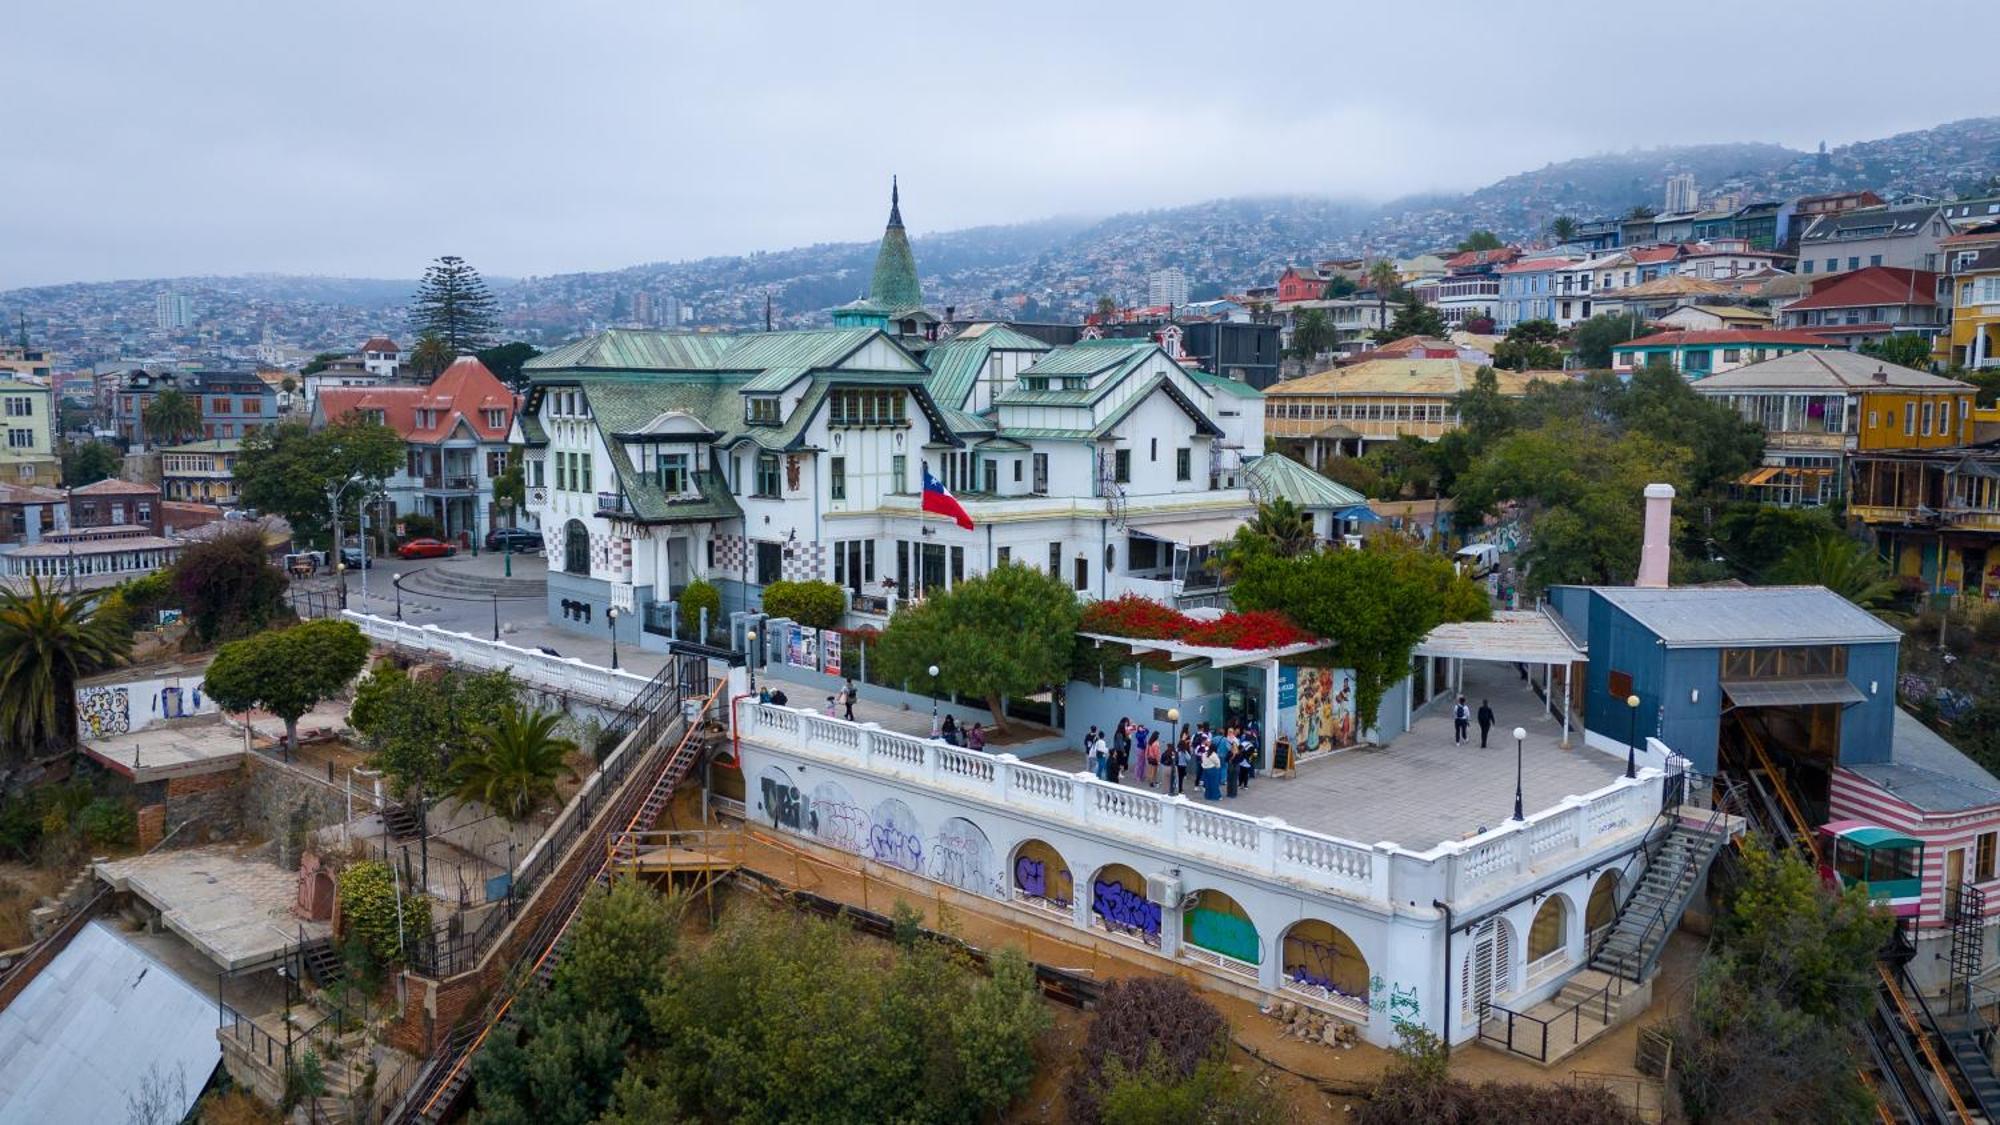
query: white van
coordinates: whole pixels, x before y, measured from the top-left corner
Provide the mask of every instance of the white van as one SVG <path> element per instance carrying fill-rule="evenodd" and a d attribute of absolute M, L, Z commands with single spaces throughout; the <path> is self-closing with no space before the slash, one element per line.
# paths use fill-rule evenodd
<path fill-rule="evenodd" d="M 1462 575 L 1472 578 L 1481 578 L 1496 571 L 1500 567 L 1501 553 L 1497 543 L 1475 543 L 1460 548 L 1454 555 L 1455 565 Z"/>

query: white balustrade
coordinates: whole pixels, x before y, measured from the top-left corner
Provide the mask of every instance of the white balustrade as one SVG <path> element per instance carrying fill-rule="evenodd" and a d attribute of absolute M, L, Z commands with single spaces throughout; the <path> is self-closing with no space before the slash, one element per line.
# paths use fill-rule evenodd
<path fill-rule="evenodd" d="M 574 658 L 561 657 L 469 634 L 444 630 L 434 625 L 417 626 L 347 609 L 341 618 L 355 624 L 370 640 L 441 657 L 457 664 L 483 670 L 507 670 L 517 679 L 545 691 L 580 696 L 611 705 L 623 705 L 635 698 L 648 682 L 648 677 L 600 667 Z"/>
<path fill-rule="evenodd" d="M 1024 763 L 1014 767 L 1012 781 L 1014 795 L 1025 798 L 1032 803 L 1063 809 L 1070 808 L 1074 800 L 1072 779 L 1057 771 Z"/>
<path fill-rule="evenodd" d="M 1372 850 L 1319 835 L 1294 829 L 1276 831 L 1277 873 L 1313 883 L 1328 884 L 1351 891 L 1369 893 L 1374 883 L 1376 856 Z"/>
<path fill-rule="evenodd" d="M 1188 803 L 1180 808 L 1180 828 L 1182 841 L 1206 853 L 1229 855 L 1241 861 L 1253 861 L 1258 854 L 1261 825 L 1256 821 L 1234 815 L 1226 815 Z"/>
<path fill-rule="evenodd" d="M 996 763 L 992 757 L 983 753 L 965 751 L 942 744 L 938 749 L 940 774 L 985 785 L 993 784 L 996 776 Z"/>

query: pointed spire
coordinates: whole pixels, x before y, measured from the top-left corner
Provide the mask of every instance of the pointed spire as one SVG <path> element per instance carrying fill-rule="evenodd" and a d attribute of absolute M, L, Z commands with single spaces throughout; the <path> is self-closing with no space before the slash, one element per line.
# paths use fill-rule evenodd
<path fill-rule="evenodd" d="M 890 216 L 879 247 L 869 293 L 872 302 L 893 314 L 903 310 L 921 307 L 922 301 L 916 265 L 900 212 L 899 184 L 892 174 L 892 203 Z"/>
<path fill-rule="evenodd" d="M 899 190 L 896 176 L 892 174 L 892 207 L 887 226 L 894 228 L 900 228 L 904 225 L 900 215 L 899 198 Z"/>

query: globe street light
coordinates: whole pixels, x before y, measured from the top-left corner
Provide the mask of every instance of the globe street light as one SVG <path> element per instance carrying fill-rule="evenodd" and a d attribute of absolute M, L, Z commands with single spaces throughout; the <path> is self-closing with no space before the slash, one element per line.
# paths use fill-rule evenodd
<path fill-rule="evenodd" d="M 755 677 L 757 663 L 755 656 L 755 647 L 757 639 L 757 632 L 754 628 L 746 627 L 744 634 L 744 645 L 749 678 L 748 685 L 749 692 L 753 694 L 757 691 Z"/>
<path fill-rule="evenodd" d="M 931 681 L 930 687 L 933 698 L 933 707 L 931 727 L 931 737 L 937 737 L 940 733 L 938 692 L 937 678 L 941 669 L 935 664 L 930 664 L 926 670 Z"/>
<path fill-rule="evenodd" d="M 1638 711 L 1641 703 L 1640 697 L 1635 693 L 1628 696 L 1625 701 L 1628 707 L 1630 722 L 1628 742 L 1628 759 L 1625 777 L 1630 780 L 1636 777 L 1636 750 Z"/>
<path fill-rule="evenodd" d="M 1523 803 L 1522 776 L 1523 745 L 1527 733 L 1523 727 L 1517 726 L 1512 732 L 1517 745 L 1517 780 L 1513 819 L 1517 821 L 1525 821 Z"/>
<path fill-rule="evenodd" d="M 619 611 L 616 606 L 607 607 L 607 621 L 611 636 L 611 670 L 618 670 L 619 666 L 616 631 L 616 622 L 619 616 Z"/>
<path fill-rule="evenodd" d="M 1172 735 L 1161 761 L 1166 765 L 1171 787 L 1177 792 L 1179 777 L 1177 762 L 1168 760 L 1177 754 L 1178 736 L 1178 726 L 1181 716 L 1179 708 L 1169 708 L 1165 715 L 1171 725 Z"/>

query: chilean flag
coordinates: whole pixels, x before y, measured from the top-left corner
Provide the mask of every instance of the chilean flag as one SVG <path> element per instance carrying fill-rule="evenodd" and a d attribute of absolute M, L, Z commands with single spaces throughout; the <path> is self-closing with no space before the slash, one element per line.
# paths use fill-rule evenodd
<path fill-rule="evenodd" d="M 971 530 L 976 525 L 961 504 L 943 484 L 929 472 L 927 461 L 922 466 L 923 487 L 921 503 L 922 511 L 952 518 L 962 529 Z"/>

